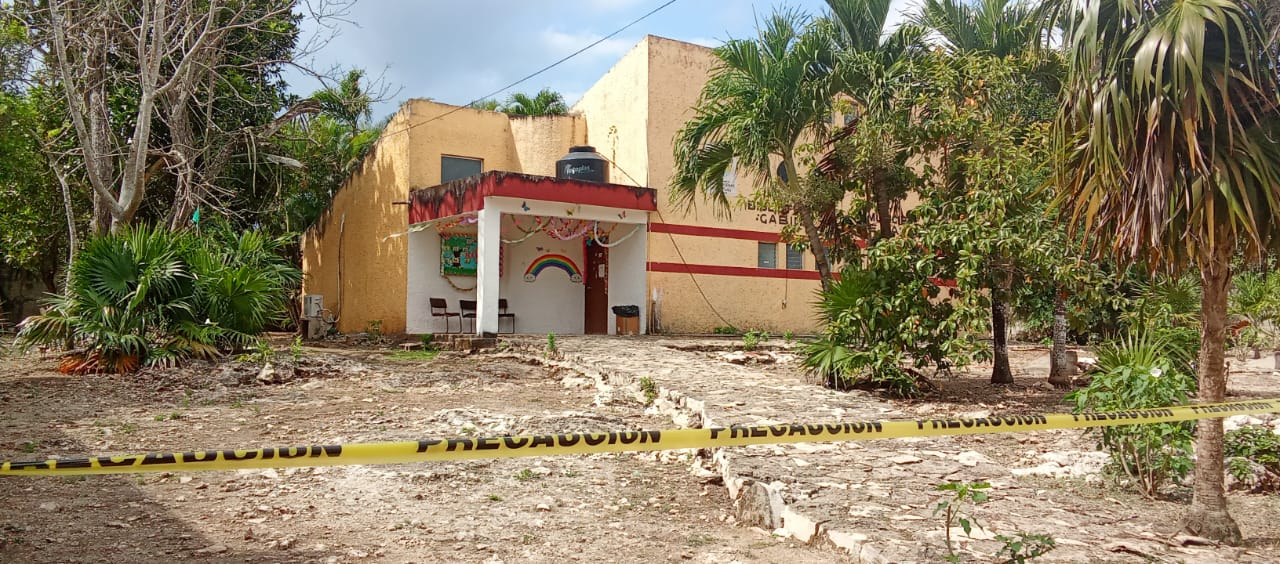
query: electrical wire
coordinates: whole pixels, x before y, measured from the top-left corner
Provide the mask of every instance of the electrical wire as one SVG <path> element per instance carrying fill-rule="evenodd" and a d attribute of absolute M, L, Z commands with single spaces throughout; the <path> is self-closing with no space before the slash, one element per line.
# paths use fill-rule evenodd
<path fill-rule="evenodd" d="M 427 120 L 407 126 L 395 131 L 385 132 L 380 136 L 384 138 L 392 135 L 406 132 L 412 129 L 441 119 L 467 108 L 474 104 L 502 93 L 566 62 L 578 55 L 610 39 L 676 2 L 678 0 L 669 0 L 609 34 L 546 66 L 497 90 L 475 99 L 465 105 L 456 107 L 444 113 Z"/>
<path fill-rule="evenodd" d="M 715 317 L 726 326 L 732 327 L 736 327 L 718 312 L 701 286 L 693 272 L 689 269 L 689 265 L 672 234 L 668 232 L 667 235 L 672 245 L 685 268 L 686 271 L 698 292 Z M 642 184 L 614 161 L 601 155 L 606 160 L 616 169 L 638 186 L 642 186 Z M 654 209 L 663 223 L 667 223 L 660 210 Z"/>

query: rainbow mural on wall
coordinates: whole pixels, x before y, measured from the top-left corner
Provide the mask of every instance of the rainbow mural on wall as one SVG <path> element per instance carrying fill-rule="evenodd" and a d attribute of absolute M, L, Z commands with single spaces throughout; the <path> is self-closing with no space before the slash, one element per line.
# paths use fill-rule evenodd
<path fill-rule="evenodd" d="M 548 269 L 556 269 L 564 271 L 569 277 L 570 281 L 576 283 L 581 283 L 583 279 L 580 269 L 573 260 L 566 256 L 558 254 L 545 254 L 532 261 L 525 273 L 524 278 L 525 282 L 534 282 L 541 273 Z"/>

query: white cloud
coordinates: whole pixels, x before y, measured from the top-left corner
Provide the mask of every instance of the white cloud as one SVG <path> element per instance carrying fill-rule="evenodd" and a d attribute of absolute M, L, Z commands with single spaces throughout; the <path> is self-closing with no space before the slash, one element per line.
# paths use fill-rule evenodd
<path fill-rule="evenodd" d="M 711 48 L 719 47 L 724 44 L 725 40 L 705 37 L 694 37 L 686 40 L 687 42 Z"/>
<path fill-rule="evenodd" d="M 570 54 L 601 39 L 602 35 L 586 32 L 571 33 L 548 28 L 543 30 L 538 36 L 544 48 L 553 56 L 562 57 Z M 627 52 L 637 41 L 633 39 L 615 37 L 606 40 L 584 52 L 579 57 L 616 59 Z"/>

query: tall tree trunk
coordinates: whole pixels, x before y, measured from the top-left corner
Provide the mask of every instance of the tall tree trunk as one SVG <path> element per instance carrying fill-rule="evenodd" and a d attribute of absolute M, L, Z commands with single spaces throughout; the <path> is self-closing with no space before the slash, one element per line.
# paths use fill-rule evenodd
<path fill-rule="evenodd" d="M 832 278 L 832 271 L 826 248 L 816 227 L 814 216 L 811 209 L 806 205 L 797 206 L 797 211 L 807 238 L 810 244 L 810 248 L 815 258 L 815 264 L 819 274 L 822 291 L 829 291 Z M 791 185 L 791 193 L 797 193 L 799 180 L 793 157 L 789 154 L 784 154 L 784 165 L 787 176 L 785 182 Z"/>
<path fill-rule="evenodd" d="M 1233 242 L 1225 233 L 1218 233 L 1209 258 L 1200 260 L 1202 283 L 1201 342 L 1198 362 L 1199 403 L 1224 402 L 1227 380 L 1224 363 L 1227 307 L 1231 275 L 1230 270 Z M 1240 529 L 1228 512 L 1225 496 L 1223 446 L 1224 433 L 1222 419 L 1202 419 L 1197 424 L 1197 430 L 1194 492 L 1191 510 L 1183 521 L 1183 527 L 1190 533 L 1234 545 L 1239 544 L 1242 539 Z"/>
<path fill-rule="evenodd" d="M 815 262 L 820 278 L 820 283 L 823 291 L 829 290 L 832 277 L 831 269 L 825 246 L 821 240 L 811 211 L 803 206 L 797 211 L 809 242 L 815 258 Z"/>
<path fill-rule="evenodd" d="M 1061 290 L 1055 288 L 1054 308 L 1052 330 L 1051 368 L 1048 380 L 1053 386 L 1061 388 L 1070 386 L 1071 382 L 1072 370 L 1066 354 L 1067 327 L 1066 314 L 1066 296 Z"/>
<path fill-rule="evenodd" d="M 74 262 L 78 246 L 77 232 L 75 222 L 75 216 L 71 198 L 70 190 L 65 173 L 56 162 L 51 162 L 50 167 L 53 171 L 59 183 L 61 192 L 68 231 L 68 256 L 65 271 L 65 284 L 62 289 L 65 293 L 70 286 L 71 278 L 71 266 Z"/>
<path fill-rule="evenodd" d="M 1011 384 L 1014 380 L 1010 369 L 1007 336 L 1007 304 L 1004 300 L 1003 292 L 993 289 L 992 294 L 991 315 L 993 338 L 993 369 L 991 377 L 991 384 Z"/>

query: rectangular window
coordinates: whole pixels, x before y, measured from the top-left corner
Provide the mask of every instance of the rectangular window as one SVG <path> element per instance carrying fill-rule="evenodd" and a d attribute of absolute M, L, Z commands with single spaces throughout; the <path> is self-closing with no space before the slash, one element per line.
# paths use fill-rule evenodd
<path fill-rule="evenodd" d="M 441 156 L 441 183 L 444 183 L 459 179 L 481 174 L 483 161 L 479 159 L 461 157 Z"/>
<path fill-rule="evenodd" d="M 762 268 L 773 269 L 777 268 L 776 259 L 776 244 L 772 243 L 758 242 L 758 268 Z"/>
<path fill-rule="evenodd" d="M 804 269 L 804 256 L 803 251 L 790 245 L 786 245 L 786 269 L 799 270 Z"/>

